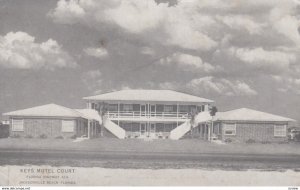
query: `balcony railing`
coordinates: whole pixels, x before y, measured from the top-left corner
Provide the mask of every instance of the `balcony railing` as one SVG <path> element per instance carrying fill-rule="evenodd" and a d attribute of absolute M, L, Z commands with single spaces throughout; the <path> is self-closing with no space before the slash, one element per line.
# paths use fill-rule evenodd
<path fill-rule="evenodd" d="M 168 118 L 179 119 L 189 119 L 190 117 L 190 115 L 188 113 L 184 112 L 148 112 L 130 111 L 119 111 L 121 112 L 113 111 L 109 111 L 105 113 L 108 117 L 109 118 L 147 118 L 159 118 L 164 119 Z"/>

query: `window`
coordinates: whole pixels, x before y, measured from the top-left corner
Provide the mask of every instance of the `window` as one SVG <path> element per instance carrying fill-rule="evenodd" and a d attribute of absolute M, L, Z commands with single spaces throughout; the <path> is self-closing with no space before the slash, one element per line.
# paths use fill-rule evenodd
<path fill-rule="evenodd" d="M 108 111 L 118 111 L 118 104 L 109 104 L 108 107 Z"/>
<path fill-rule="evenodd" d="M 165 105 L 164 108 L 164 112 L 173 112 L 173 105 Z"/>
<path fill-rule="evenodd" d="M 124 104 L 123 107 L 123 111 L 133 111 L 133 105 L 131 104 Z"/>
<path fill-rule="evenodd" d="M 74 132 L 75 125 L 75 121 L 73 120 L 63 120 L 62 123 L 62 132 Z"/>
<path fill-rule="evenodd" d="M 236 135 L 236 124 L 224 124 L 224 134 L 227 135 Z"/>
<path fill-rule="evenodd" d="M 12 124 L 12 131 L 24 131 L 24 124 L 23 120 L 19 119 L 13 119 Z"/>
<path fill-rule="evenodd" d="M 179 111 L 182 112 L 189 112 L 189 106 L 187 105 L 180 105 L 179 107 Z"/>
<path fill-rule="evenodd" d="M 285 137 L 286 135 L 286 125 L 274 125 L 274 136 L 277 137 Z"/>

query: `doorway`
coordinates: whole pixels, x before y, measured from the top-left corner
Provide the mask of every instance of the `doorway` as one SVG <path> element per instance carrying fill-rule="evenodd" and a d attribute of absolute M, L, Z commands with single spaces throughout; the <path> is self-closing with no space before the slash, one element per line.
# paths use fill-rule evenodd
<path fill-rule="evenodd" d="M 141 136 L 145 136 L 146 134 L 147 128 L 147 124 L 145 123 L 140 123 L 140 132 Z"/>

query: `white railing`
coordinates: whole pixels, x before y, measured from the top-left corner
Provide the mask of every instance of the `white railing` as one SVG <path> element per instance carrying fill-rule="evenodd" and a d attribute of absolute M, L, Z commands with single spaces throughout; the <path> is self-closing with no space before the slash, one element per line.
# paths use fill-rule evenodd
<path fill-rule="evenodd" d="M 119 111 L 121 112 L 113 111 L 109 111 L 105 113 L 108 118 L 160 118 L 165 119 L 165 118 L 184 119 L 189 119 L 190 117 L 190 115 L 188 113 L 184 112 L 149 112 L 131 111 Z"/>

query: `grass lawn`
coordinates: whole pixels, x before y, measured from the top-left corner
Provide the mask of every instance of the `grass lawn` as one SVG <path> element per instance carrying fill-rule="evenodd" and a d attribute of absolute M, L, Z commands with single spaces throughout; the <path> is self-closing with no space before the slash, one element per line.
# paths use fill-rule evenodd
<path fill-rule="evenodd" d="M 83 142 L 74 142 L 70 139 L 36 139 L 14 138 L 5 138 L 0 140 L 0 149 L 38 149 L 61 150 L 75 150 L 98 151 L 123 151 L 146 152 L 161 152 L 192 153 L 225 153 L 230 154 L 230 153 L 253 154 L 295 154 L 300 155 L 300 143 L 280 144 L 276 143 L 268 144 L 262 144 L 258 143 L 250 144 L 243 143 L 235 144 L 225 144 L 221 145 L 204 141 L 197 139 L 187 139 L 175 141 L 173 140 L 160 140 L 146 141 L 138 139 L 128 139 L 122 140 L 110 138 L 100 138 L 82 141 Z"/>

